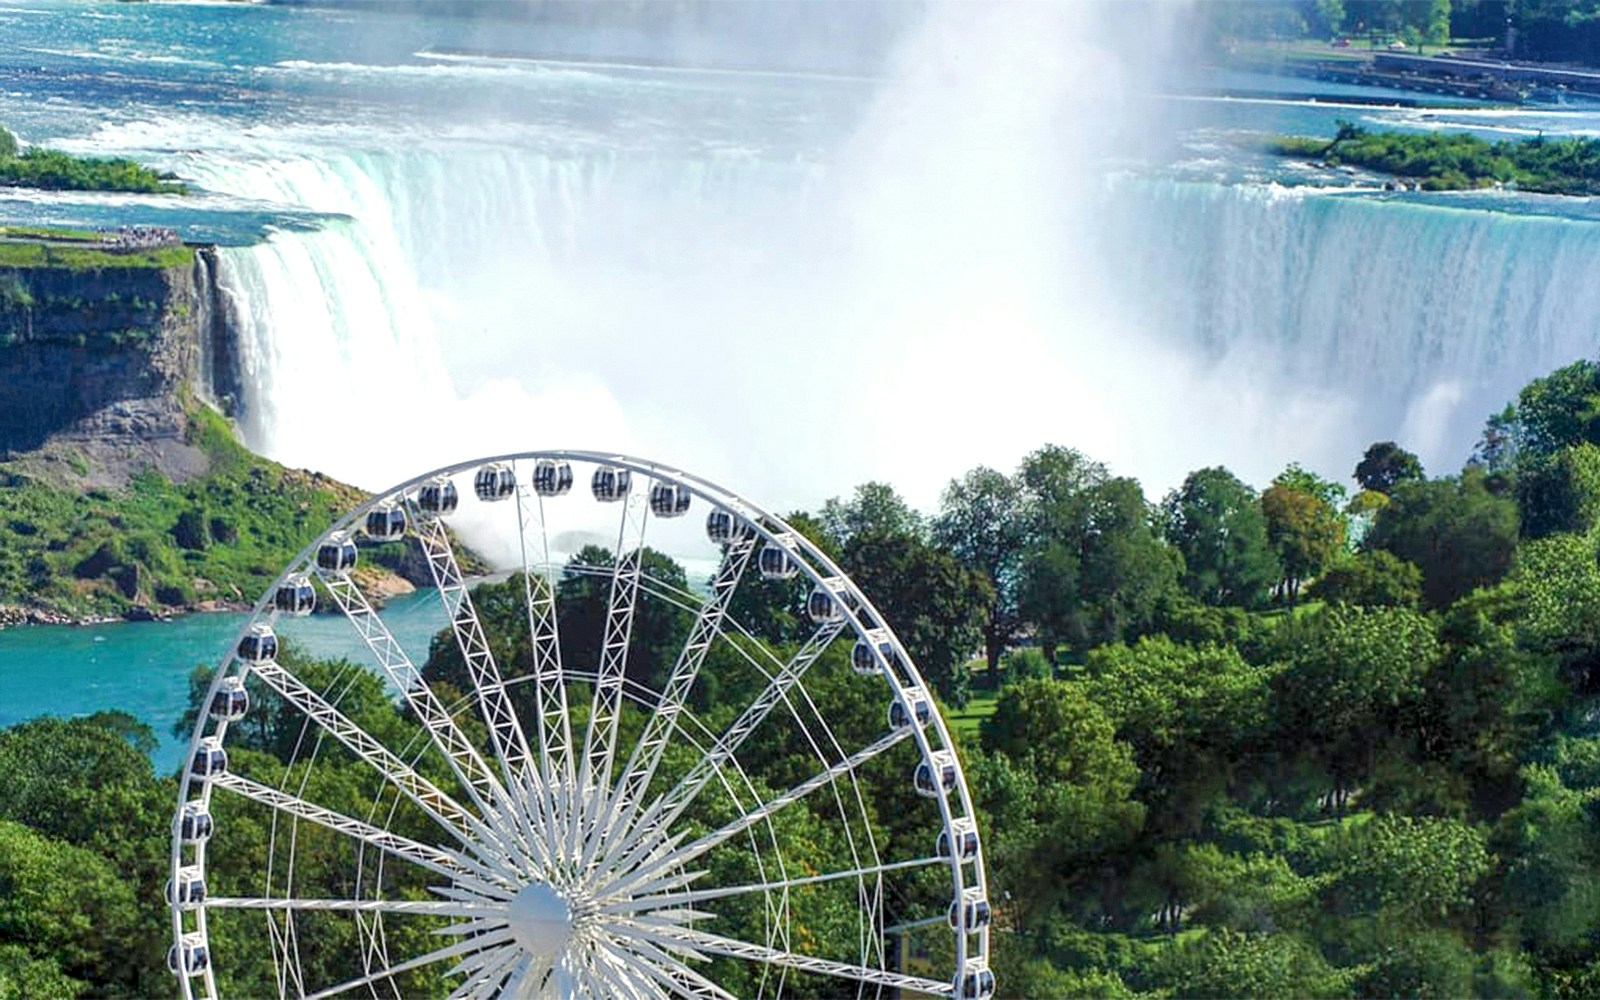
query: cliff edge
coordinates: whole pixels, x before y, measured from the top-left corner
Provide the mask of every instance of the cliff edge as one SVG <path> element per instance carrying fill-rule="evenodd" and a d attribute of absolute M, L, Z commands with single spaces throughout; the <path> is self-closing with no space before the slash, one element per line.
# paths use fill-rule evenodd
<path fill-rule="evenodd" d="M 141 471 L 151 469 L 179 483 L 204 475 L 211 469 L 207 455 L 186 438 L 193 407 L 207 403 L 229 413 L 238 392 L 238 368 L 221 292 L 215 280 L 215 248 L 179 245 L 156 255 L 100 255 L 86 263 L 80 258 L 0 265 L 0 460 L 22 461 L 35 472 L 62 485 L 122 489 Z"/>

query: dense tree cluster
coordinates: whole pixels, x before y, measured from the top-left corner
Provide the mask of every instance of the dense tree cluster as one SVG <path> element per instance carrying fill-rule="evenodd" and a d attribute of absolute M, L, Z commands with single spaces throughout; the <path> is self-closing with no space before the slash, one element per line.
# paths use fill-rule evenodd
<path fill-rule="evenodd" d="M 184 193 L 186 189 L 172 174 L 159 172 L 124 158 L 113 159 L 82 157 L 38 146 L 20 149 L 14 134 L 0 126 L 0 185 L 58 190 L 111 191 L 146 193 Z"/>
<path fill-rule="evenodd" d="M 1184 997 L 1591 996 L 1600 988 L 1600 572 L 1600 362 L 1581 361 L 1533 382 L 1489 422 L 1472 464 L 1434 479 L 1396 442 L 1376 442 L 1353 467 L 1357 493 L 1291 465 L 1259 493 L 1223 468 L 1200 469 L 1155 505 L 1132 480 L 1067 447 L 1043 446 L 1010 473 L 978 468 L 951 482 L 935 515 L 924 518 L 882 482 L 789 520 L 852 574 L 916 659 L 944 705 L 978 718 L 961 747 L 982 817 L 997 913 L 993 953 L 1004 996 Z M 0 736 L 0 997 L 164 993 L 162 884 L 173 786 L 150 772 L 146 731 L 124 716 L 26 722 Z M 515 576 L 474 591 L 507 675 L 531 671 L 526 597 L 553 592 L 565 659 L 595 663 L 614 554 L 594 546 L 577 553 L 553 581 Z M 762 658 L 805 639 L 805 584 L 777 579 L 739 588 L 734 611 L 750 634 L 714 644 L 689 708 L 714 733 L 768 681 Z M 353 762 L 328 751 L 307 765 L 304 720 L 260 689 L 230 749 L 258 773 L 291 775 L 323 802 L 361 816 L 382 805 L 402 831 L 420 824 Z M 658 689 L 691 628 L 693 581 L 663 553 L 643 551 L 647 590 L 634 622 L 629 684 Z M 346 664 L 292 661 L 313 690 L 339 690 L 341 710 L 392 746 L 418 739 L 418 725 L 373 675 Z M 847 668 L 843 646 L 827 651 L 806 694 L 842 739 L 882 731 L 882 689 Z M 270 838 L 262 815 L 222 798 L 214 883 L 223 891 L 256 877 Z M 214 938 L 229 993 L 274 993 L 268 940 L 221 924 Z M 815 768 L 799 730 L 755 740 L 740 759 L 759 791 L 788 786 Z M 901 764 L 859 776 L 872 791 L 863 822 L 883 845 L 912 836 Z M 800 863 L 821 866 L 844 849 L 840 829 L 801 803 L 774 830 Z M 332 837 L 301 830 L 296 880 L 347 892 L 352 859 Z M 854 936 L 852 895 L 819 893 L 797 901 L 794 919 L 819 947 Z M 472 684 L 451 634 L 436 638 L 424 674 L 447 702 Z M 728 882 L 756 880 L 747 852 L 712 857 Z M 722 959 L 711 971 L 738 995 L 756 990 L 748 971 Z M 439 974 L 420 970 L 398 985 L 406 996 L 448 992 Z M 313 957 L 331 982 L 353 958 L 327 947 Z M 426 886 L 386 869 L 383 892 L 423 896 Z M 692 747 L 671 747 L 660 781 L 692 764 Z M 711 795 L 701 806 L 708 824 L 737 805 Z M 716 920 L 760 920 L 733 907 Z M 624 742 L 642 721 L 624 713 Z M 828 984 L 790 981 L 803 994 Z"/>

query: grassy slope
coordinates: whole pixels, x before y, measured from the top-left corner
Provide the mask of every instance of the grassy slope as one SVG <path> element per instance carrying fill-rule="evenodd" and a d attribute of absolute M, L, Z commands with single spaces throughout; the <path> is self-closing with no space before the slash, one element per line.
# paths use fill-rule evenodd
<path fill-rule="evenodd" d="M 0 603 L 39 605 L 76 615 L 118 613 L 135 604 L 182 606 L 209 599 L 237 602 L 256 598 L 290 559 L 342 512 L 364 496 L 351 487 L 258 458 L 237 442 L 223 416 L 197 405 L 189 429 L 189 440 L 211 456 L 212 473 L 189 483 L 176 484 L 150 471 L 137 476 L 125 493 L 82 492 L 51 484 L 0 462 Z"/>

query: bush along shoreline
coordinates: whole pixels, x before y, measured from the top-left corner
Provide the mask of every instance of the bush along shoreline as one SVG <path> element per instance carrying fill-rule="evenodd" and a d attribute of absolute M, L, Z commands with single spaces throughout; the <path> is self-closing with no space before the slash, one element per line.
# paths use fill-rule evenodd
<path fill-rule="evenodd" d="M 37 188 L 47 190 L 64 190 L 162 194 L 187 194 L 187 189 L 174 174 L 159 172 L 129 159 L 81 157 L 39 146 L 22 148 L 14 134 L 0 125 L 0 186 Z"/>
<path fill-rule="evenodd" d="M 1274 136 L 1263 145 L 1270 154 L 1333 166 L 1353 166 L 1413 181 L 1427 191 L 1471 190 L 1501 187 L 1536 193 L 1582 196 L 1600 195 L 1600 139 L 1568 138 L 1490 142 L 1466 133 L 1375 132 L 1341 121 L 1334 139 L 1299 136 Z"/>

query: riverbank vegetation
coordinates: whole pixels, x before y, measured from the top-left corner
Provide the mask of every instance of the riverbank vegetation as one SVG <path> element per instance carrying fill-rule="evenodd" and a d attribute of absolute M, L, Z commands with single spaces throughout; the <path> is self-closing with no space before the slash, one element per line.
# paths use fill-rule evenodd
<path fill-rule="evenodd" d="M 1407 179 L 1430 191 L 1463 190 L 1500 186 L 1538 193 L 1590 196 L 1600 193 L 1600 139 L 1570 138 L 1489 142 L 1466 133 L 1371 131 L 1342 121 L 1332 141 L 1313 137 L 1284 136 L 1267 140 L 1266 149 L 1277 155 L 1333 165 L 1354 166 Z"/>
<path fill-rule="evenodd" d="M 22 149 L 11 131 L 0 126 L 0 185 L 56 190 L 101 191 L 164 194 L 183 194 L 187 189 L 173 174 L 159 172 L 127 159 L 81 157 L 37 146 Z"/>
<path fill-rule="evenodd" d="M 162 612 L 214 601 L 230 605 L 254 601 L 294 554 L 321 532 L 335 516 L 361 500 L 361 492 L 325 477 L 285 468 L 254 455 L 238 443 L 224 417 L 207 407 L 194 405 L 188 430 L 189 443 L 202 451 L 212 466 L 205 476 L 180 484 L 150 470 L 136 475 L 125 491 L 87 490 L 54 481 L 24 463 L 0 463 L 0 605 L 26 605 L 69 616 L 120 615 L 137 606 Z"/>
<path fill-rule="evenodd" d="M 1321 48 L 1319 55 L 1337 55 L 1360 48 L 1381 49 L 1399 41 L 1405 49 L 1425 51 L 1429 47 L 1484 51 L 1496 57 L 1600 65 L 1600 0 L 1295 0 L 1216 0 L 1196 7 L 1201 29 L 1219 51 L 1232 52 L 1251 41 L 1282 43 L 1313 39 Z M 1349 48 L 1328 49 L 1327 42 L 1342 39 Z"/>
<path fill-rule="evenodd" d="M 1157 504 L 1147 503 L 1137 483 L 1069 447 L 1043 446 L 1011 473 L 979 467 L 951 482 L 934 517 L 922 517 L 882 482 L 790 519 L 861 583 L 924 669 L 962 735 L 961 753 L 980 812 L 996 919 L 991 945 L 1002 997 L 1595 997 L 1600 987 L 1600 567 L 1600 357 L 1537 378 L 1487 424 L 1470 465 L 1432 478 L 1402 446 L 1382 441 L 1356 457 L 1349 487 L 1290 465 L 1260 492 L 1220 467 L 1197 470 Z M 150 734 L 123 716 L 27 722 L 1 734 L 0 882 L 24 888 L 0 899 L 0 995 L 151 995 L 167 992 L 161 893 L 174 788 L 140 753 Z M 300 762 L 300 719 L 268 696 L 229 734 L 231 759 L 292 779 L 321 803 L 360 817 L 382 802 L 372 772 L 337 754 Z M 213 892 L 259 884 L 266 827 L 236 796 L 214 797 L 219 831 L 206 860 Z M 295 661 L 312 690 L 342 689 L 341 707 L 362 726 L 405 740 L 419 728 L 369 671 Z M 224 993 L 272 993 L 271 937 L 240 921 L 217 920 L 213 943 Z M 839 647 L 817 664 L 819 709 L 844 732 L 882 720 L 883 687 L 852 674 Z M 781 657 L 805 640 L 796 609 L 805 588 L 775 583 L 741 593 L 738 616 Z M 563 643 L 596 632 L 571 625 L 604 610 L 605 549 L 580 551 L 554 584 Z M 303 824 L 295 884 L 307 895 L 345 895 L 352 870 L 333 834 Z M 856 948 L 848 900 L 806 887 L 793 896 L 797 940 Z M 785 810 L 779 836 L 801 866 L 821 866 L 839 846 L 805 801 Z M 904 769 L 862 773 L 878 844 L 904 835 Z M 496 636 L 527 635 L 521 579 L 480 587 L 478 605 Z M 806 751 L 776 738 L 750 742 L 740 764 L 753 779 L 805 773 Z M 671 608 L 635 621 L 635 641 L 652 650 L 680 648 L 691 616 Z M 451 635 L 442 632 L 423 671 L 441 690 L 469 684 Z M 361 973 L 359 940 L 305 954 L 326 982 Z M 713 720 L 751 692 L 731 684 L 695 692 L 695 711 Z M 400 995 L 443 995 L 449 985 L 425 969 L 396 985 Z M 709 969 L 738 996 L 756 985 L 724 960 Z M 663 555 L 645 557 L 652 576 L 685 578 Z M 628 677 L 658 684 L 660 666 L 644 658 Z M 530 668 L 511 646 L 501 659 L 513 673 Z M 423 894 L 423 886 L 398 881 L 384 892 Z"/>
<path fill-rule="evenodd" d="M 190 246 L 176 245 L 124 250 L 111 250 L 79 241 L 37 236 L 18 238 L 9 231 L 0 231 L 0 268 L 59 268 L 71 270 L 89 270 L 136 267 L 162 269 L 186 266 L 192 262 L 195 250 Z"/>

